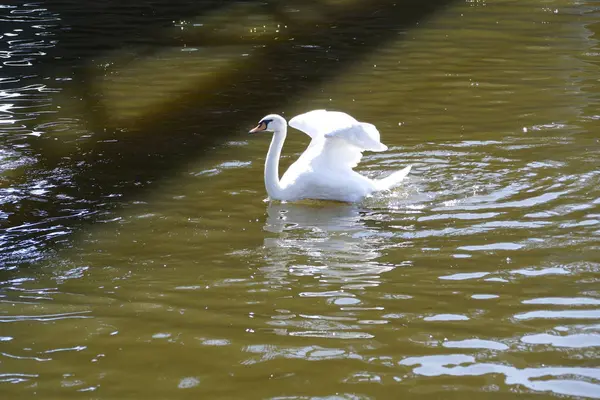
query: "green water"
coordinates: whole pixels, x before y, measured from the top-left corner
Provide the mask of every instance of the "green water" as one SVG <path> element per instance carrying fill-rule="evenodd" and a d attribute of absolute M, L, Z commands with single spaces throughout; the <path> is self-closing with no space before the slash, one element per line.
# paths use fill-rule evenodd
<path fill-rule="evenodd" d="M 407 4 L 337 2 L 291 5 L 275 9 L 234 4 L 203 14 L 164 22 L 151 38 L 131 40 L 127 45 L 88 49 L 94 55 L 82 63 L 49 59 L 69 36 L 49 26 L 47 35 L 25 37 L 49 55 L 15 49 L 9 55 L 22 64 L 27 57 L 40 74 L 30 77 L 27 65 L 3 65 L 2 75 L 21 74 L 2 92 L 0 210 L 4 230 L 0 294 L 0 392 L 3 398 L 173 399 L 178 398 L 329 399 L 600 398 L 600 218 L 599 5 L 593 1 L 488 1 L 439 2 L 417 12 Z M 314 108 L 338 109 L 377 126 L 390 151 L 366 155 L 357 170 L 375 178 L 412 164 L 414 169 L 403 187 L 357 204 L 319 202 L 287 203 L 267 202 L 262 175 L 269 137 L 245 134 L 263 115 L 274 112 L 289 117 Z M 50 4 L 4 9 L 14 25 L 22 15 L 58 23 L 61 13 L 52 14 Z M 292 130 L 283 149 L 282 169 L 305 149 L 308 137 Z M 125 32 L 145 28 L 136 8 L 122 8 L 133 16 Z M 1 38 L 10 47 L 28 29 Z M 120 44 L 115 26 L 111 43 Z"/>

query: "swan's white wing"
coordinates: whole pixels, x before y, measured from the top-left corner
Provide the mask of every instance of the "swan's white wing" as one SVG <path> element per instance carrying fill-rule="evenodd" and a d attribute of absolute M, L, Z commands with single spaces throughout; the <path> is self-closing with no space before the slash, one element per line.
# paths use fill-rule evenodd
<path fill-rule="evenodd" d="M 314 110 L 303 114 L 296 116 L 289 121 L 289 125 L 308 134 L 312 139 L 311 143 L 300 159 L 301 163 L 307 162 L 320 170 L 335 169 L 353 169 L 362 158 L 362 151 L 384 151 L 388 148 L 380 142 L 380 134 L 374 125 L 360 122 L 344 112 L 321 110 Z"/>
<path fill-rule="evenodd" d="M 314 110 L 294 117 L 288 122 L 289 126 L 304 132 L 313 139 L 323 137 L 325 134 L 342 129 L 348 128 L 359 123 L 356 119 L 347 114 L 342 112 L 322 110 Z"/>
<path fill-rule="evenodd" d="M 318 168 L 341 169 L 353 169 L 361 160 L 363 151 L 383 151 L 388 148 L 379 141 L 379 133 L 375 127 L 370 124 L 358 122 L 345 129 L 339 129 L 325 134 L 323 142 L 319 146 L 315 146 L 312 150 L 316 153 L 313 159 L 313 164 L 318 165 Z"/>
<path fill-rule="evenodd" d="M 387 150 L 387 146 L 386 146 L 380 142 L 380 134 L 373 124 L 357 122 L 349 127 L 335 130 L 325 134 L 325 139 L 333 139 L 335 138 L 340 139 L 362 150 L 366 150 L 370 151 L 379 152 Z"/>

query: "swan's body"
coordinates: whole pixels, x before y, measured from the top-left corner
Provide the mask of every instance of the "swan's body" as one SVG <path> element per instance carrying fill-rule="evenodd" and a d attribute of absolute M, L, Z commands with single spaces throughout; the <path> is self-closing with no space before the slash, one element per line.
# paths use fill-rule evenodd
<path fill-rule="evenodd" d="M 387 146 L 381 143 L 379 133 L 373 124 L 359 122 L 348 114 L 323 110 L 314 110 L 290 119 L 289 125 L 308 134 L 311 138 L 311 142 L 303 154 L 290 166 L 281 179 L 279 179 L 279 160 L 287 132 L 287 124 L 283 117 L 273 114 L 264 117 L 251 132 L 270 131 L 274 133 L 267 155 L 264 174 L 266 189 L 270 199 L 275 200 L 291 201 L 305 199 L 334 200 L 348 202 L 356 202 L 378 191 L 388 190 L 398 185 L 409 172 L 411 165 L 383 179 L 372 180 L 352 170 L 362 158 L 362 152 L 366 150 L 379 152 L 387 150 Z"/>

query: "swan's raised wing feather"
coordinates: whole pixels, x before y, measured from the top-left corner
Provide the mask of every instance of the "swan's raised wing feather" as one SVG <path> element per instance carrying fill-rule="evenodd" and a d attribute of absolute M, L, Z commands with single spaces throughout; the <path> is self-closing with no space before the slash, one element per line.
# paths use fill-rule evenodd
<path fill-rule="evenodd" d="M 314 110 L 294 117 L 288 122 L 289 126 L 304 132 L 313 139 L 322 137 L 326 134 L 335 131 L 347 128 L 359 123 L 356 119 L 345 113 L 336 111 L 329 111 L 321 109 L 322 110 Z"/>
<path fill-rule="evenodd" d="M 320 148 L 314 150 L 319 152 L 314 159 L 315 162 L 333 169 L 351 169 L 357 166 L 361 159 L 363 151 L 383 151 L 388 148 L 379 141 L 379 133 L 375 127 L 370 124 L 357 122 L 356 124 L 344 129 L 339 129 L 325 134 Z"/>
<path fill-rule="evenodd" d="M 380 142 L 380 134 L 374 125 L 367 123 L 362 123 L 358 122 L 349 127 L 332 131 L 325 134 L 325 139 L 335 139 L 333 138 L 341 139 L 358 148 L 362 151 L 365 150 L 379 152 L 387 150 L 387 146 L 386 146 Z"/>
<path fill-rule="evenodd" d="M 321 110 L 314 110 L 294 117 L 289 121 L 289 125 L 308 134 L 313 139 L 305 154 L 300 158 L 310 159 L 312 165 L 319 165 L 319 168 L 333 169 L 337 170 L 354 168 L 361 161 L 363 151 L 385 151 L 388 147 L 380 142 L 380 134 L 374 125 L 360 122 L 344 112 Z"/>

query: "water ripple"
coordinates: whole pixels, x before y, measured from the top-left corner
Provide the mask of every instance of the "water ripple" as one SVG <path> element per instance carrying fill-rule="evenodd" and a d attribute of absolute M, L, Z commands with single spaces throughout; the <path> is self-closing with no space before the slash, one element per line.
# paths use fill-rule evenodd
<path fill-rule="evenodd" d="M 92 313 L 89 311 L 78 311 L 80 312 L 63 313 L 57 314 L 35 315 L 26 315 L 4 316 L 0 317 L 0 322 L 14 322 L 33 321 L 44 322 L 61 320 L 68 319 L 83 319 L 94 318 L 90 315 L 85 315 Z"/>
<path fill-rule="evenodd" d="M 524 336 L 520 339 L 523 343 L 532 344 L 547 344 L 556 347 L 579 348 L 596 347 L 600 347 L 600 334 L 577 334 L 562 336 L 547 334 L 533 334 Z"/>
<path fill-rule="evenodd" d="M 443 342 L 443 346 L 449 348 L 463 348 L 478 349 L 501 350 L 506 350 L 510 347 L 502 343 L 494 341 L 477 339 L 467 339 L 460 341 L 447 341 Z"/>
<path fill-rule="evenodd" d="M 525 300 L 522 301 L 523 304 L 538 304 L 561 305 L 569 305 L 573 306 L 586 305 L 600 305 L 600 299 L 592 298 L 563 298 L 554 297 L 550 298 L 540 298 Z"/>
<path fill-rule="evenodd" d="M 552 392 L 558 394 L 573 396 L 579 396 L 591 398 L 600 398 L 600 384 L 586 381 L 582 379 L 600 380 L 600 368 L 558 367 L 527 368 L 521 369 L 500 364 L 488 363 L 477 363 L 474 357 L 460 354 L 448 355 L 412 357 L 403 359 L 399 364 L 406 366 L 414 366 L 412 373 L 431 377 L 447 375 L 464 377 L 471 376 L 478 376 L 490 374 L 499 374 L 505 376 L 505 384 L 510 385 L 521 385 L 537 392 Z M 556 379 L 537 379 L 543 377 L 552 377 Z M 575 380 L 566 377 L 577 377 L 582 380 Z"/>
<path fill-rule="evenodd" d="M 547 319 L 600 319 L 600 310 L 564 310 L 556 311 L 542 310 L 534 311 L 516 314 L 515 314 L 514 318 L 518 320 Z"/>

